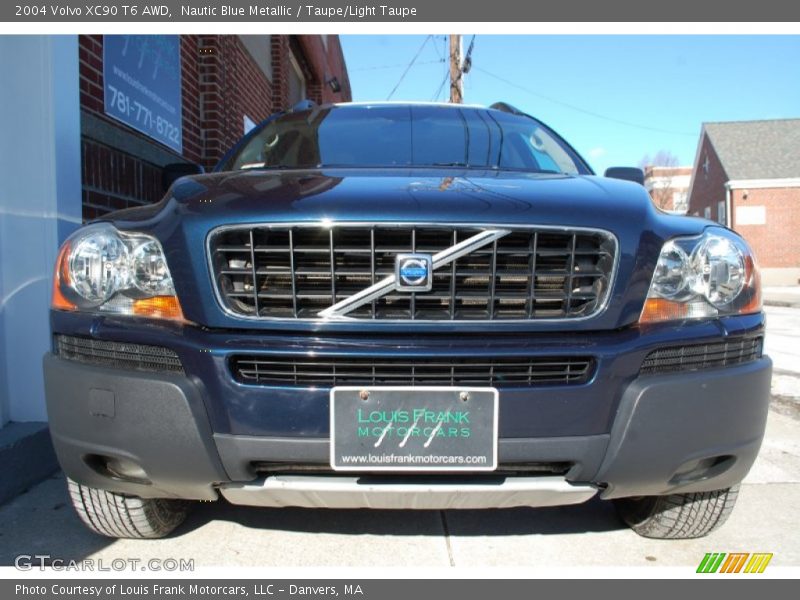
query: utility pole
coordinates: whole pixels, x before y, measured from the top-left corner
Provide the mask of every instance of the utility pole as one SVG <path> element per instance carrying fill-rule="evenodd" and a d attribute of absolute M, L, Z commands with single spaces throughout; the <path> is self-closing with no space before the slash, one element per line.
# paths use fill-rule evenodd
<path fill-rule="evenodd" d="M 461 42 L 461 35 L 450 35 L 449 39 L 450 59 L 450 103 L 463 103 L 463 81 L 462 77 Z"/>

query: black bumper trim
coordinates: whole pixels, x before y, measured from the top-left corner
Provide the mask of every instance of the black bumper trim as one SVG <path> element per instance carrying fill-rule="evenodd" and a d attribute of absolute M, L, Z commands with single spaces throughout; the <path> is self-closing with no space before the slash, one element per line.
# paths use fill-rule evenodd
<path fill-rule="evenodd" d="M 57 456 L 66 475 L 84 485 L 140 496 L 213 500 L 218 497 L 214 485 L 227 479 L 217 454 L 199 385 L 182 375 L 128 371 L 66 361 L 49 354 L 44 357 L 45 388 L 50 429 Z M 110 477 L 97 469 L 98 457 L 121 458 L 133 461 L 145 469 L 150 485 Z"/>
<path fill-rule="evenodd" d="M 631 383 L 623 395 L 611 433 L 611 442 L 596 480 L 609 485 L 602 498 L 720 490 L 739 483 L 746 476 L 757 456 L 765 430 L 769 404 L 772 363 L 767 356 L 757 361 L 734 367 L 704 371 L 640 378 Z M 697 471 L 694 479 L 689 475 L 680 475 L 694 461 L 709 462 L 707 471 Z M 724 470 L 714 469 L 715 464 L 725 466 Z"/>
<path fill-rule="evenodd" d="M 199 382 L 181 375 L 133 372 L 68 362 L 48 354 L 43 361 L 50 426 L 57 455 L 66 474 L 80 483 L 99 488 L 147 497 L 168 497 L 215 500 L 219 483 L 252 481 L 256 476 L 252 462 L 327 463 L 329 446 L 327 438 L 270 438 L 212 433 L 205 408 L 204 390 Z M 722 369 L 644 377 L 632 381 L 625 390 L 611 432 L 603 435 L 535 438 L 501 438 L 499 445 L 500 464 L 567 462 L 573 465 L 566 477 L 570 482 L 600 484 L 605 498 L 716 490 L 741 482 L 755 460 L 764 433 L 769 401 L 771 360 L 764 358 L 755 362 Z M 90 459 L 96 455 L 130 459 L 143 467 L 151 484 L 146 485 L 111 477 L 99 471 Z M 693 462 L 710 463 L 713 467 L 694 475 L 685 468 Z"/>
<path fill-rule="evenodd" d="M 268 460 L 269 462 L 329 465 L 329 438 L 268 438 L 221 434 L 215 434 L 214 438 L 222 461 L 233 481 L 248 481 L 254 479 L 257 473 L 252 467 L 253 463 Z M 590 480 L 598 470 L 609 440 L 607 435 L 588 436 L 555 438 L 527 438 L 499 439 L 498 444 L 498 460 L 500 464 L 523 464 L 527 462 L 546 463 L 569 463 L 573 465 L 566 479 L 586 481 Z"/>

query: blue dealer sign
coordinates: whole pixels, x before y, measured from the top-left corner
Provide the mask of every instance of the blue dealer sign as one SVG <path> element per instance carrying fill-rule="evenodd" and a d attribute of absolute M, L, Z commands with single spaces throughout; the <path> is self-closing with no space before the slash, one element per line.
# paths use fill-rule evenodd
<path fill-rule="evenodd" d="M 122 122 L 182 154 L 181 68 L 180 63 L 180 40 L 178 35 L 105 35 L 103 68 L 105 114 Z"/>

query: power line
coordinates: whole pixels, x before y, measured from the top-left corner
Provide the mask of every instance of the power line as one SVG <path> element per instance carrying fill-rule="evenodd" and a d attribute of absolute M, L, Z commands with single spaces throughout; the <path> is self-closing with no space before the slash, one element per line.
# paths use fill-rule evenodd
<path fill-rule="evenodd" d="M 440 84 L 435 93 L 431 99 L 431 101 L 435 101 L 438 100 L 439 96 L 443 89 L 449 77 L 449 72 L 446 72 Z"/>
<path fill-rule="evenodd" d="M 429 40 L 431 39 L 432 35 L 428 35 L 425 39 L 417 52 L 400 77 L 400 78 L 388 96 L 386 100 L 390 100 L 402 82 L 406 75 L 422 52 L 426 45 Z"/>
<path fill-rule="evenodd" d="M 446 44 L 447 38 L 446 36 L 442 36 L 443 39 L 445 43 L 444 48 L 445 46 L 445 52 L 443 55 L 440 51 L 436 45 L 435 40 L 432 41 L 434 42 L 432 46 L 439 57 L 442 61 L 446 61 Z"/>
<path fill-rule="evenodd" d="M 630 122 L 600 114 L 534 91 L 479 67 L 473 66 L 474 69 L 480 71 L 486 75 L 534 96 L 581 113 L 600 119 L 629 127 L 655 132 L 676 135 L 696 137 L 696 133 L 692 133 L 672 131 Z"/>
<path fill-rule="evenodd" d="M 444 72 L 445 84 L 449 77 L 449 71 L 448 50 L 448 46 L 449 40 L 447 35 L 442 36 L 442 41 L 443 45 L 442 50 L 443 54 L 442 55 L 445 60 L 444 65 Z M 438 92 L 442 93 L 444 88 Z M 437 93 L 437 101 L 439 97 Z"/>
<path fill-rule="evenodd" d="M 405 67 L 407 63 L 398 63 L 400 64 L 374 66 L 362 67 L 356 69 L 352 69 L 352 71 L 363 71 L 374 70 L 389 69 Z M 445 62 L 444 59 L 439 59 L 435 60 L 431 60 L 427 61 L 416 62 L 414 66 L 417 66 L 433 64 L 437 64 Z"/>

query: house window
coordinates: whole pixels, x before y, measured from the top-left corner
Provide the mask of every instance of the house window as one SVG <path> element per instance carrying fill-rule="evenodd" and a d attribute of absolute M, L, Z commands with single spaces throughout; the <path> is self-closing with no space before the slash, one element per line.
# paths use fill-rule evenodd
<path fill-rule="evenodd" d="M 266 77 L 271 81 L 273 76 L 272 64 L 271 35 L 240 35 L 239 38 L 244 46 Z"/>
<path fill-rule="evenodd" d="M 709 219 L 711 218 L 711 208 L 710 206 L 706 206 L 704 209 L 704 218 Z"/>
<path fill-rule="evenodd" d="M 726 225 L 726 205 L 725 201 L 719 201 L 717 204 L 717 220 L 721 225 Z"/>
<path fill-rule="evenodd" d="M 673 210 L 680 212 L 685 214 L 688 209 L 688 196 L 687 192 L 673 192 Z"/>
<path fill-rule="evenodd" d="M 290 55 L 290 67 L 288 75 L 289 91 L 289 106 L 292 106 L 305 99 L 306 99 L 306 82 L 299 64 L 294 55 Z"/>

